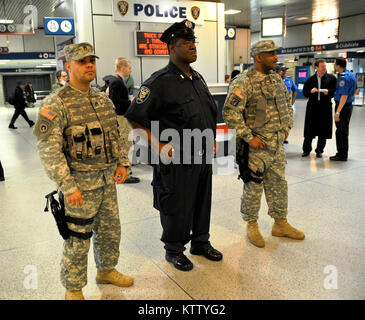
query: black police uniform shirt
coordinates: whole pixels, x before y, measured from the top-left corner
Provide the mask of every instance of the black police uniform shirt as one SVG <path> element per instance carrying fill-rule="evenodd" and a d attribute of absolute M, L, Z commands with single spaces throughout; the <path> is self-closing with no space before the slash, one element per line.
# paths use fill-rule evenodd
<path fill-rule="evenodd" d="M 180 146 L 182 146 L 183 138 L 182 129 L 199 129 L 202 131 L 206 129 L 212 129 L 215 137 L 216 133 L 217 107 L 213 98 L 209 91 L 205 82 L 201 75 L 191 68 L 192 76 L 192 80 L 181 71 L 171 61 L 168 65 L 152 74 L 150 78 L 143 83 L 136 97 L 127 111 L 125 117 L 151 130 L 151 121 L 159 121 L 159 138 L 161 133 L 164 129 L 173 128 L 179 132 L 180 136 Z M 162 142 L 170 142 L 160 139 L 158 139 Z M 175 151 L 179 146 L 174 145 Z"/>

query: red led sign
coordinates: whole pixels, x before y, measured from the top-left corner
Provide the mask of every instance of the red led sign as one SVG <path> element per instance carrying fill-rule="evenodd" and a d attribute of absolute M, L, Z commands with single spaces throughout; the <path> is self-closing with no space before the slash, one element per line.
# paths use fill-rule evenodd
<path fill-rule="evenodd" d="M 160 41 L 160 38 L 163 32 L 150 32 L 136 31 L 136 56 L 164 56 L 169 55 L 167 44 Z"/>

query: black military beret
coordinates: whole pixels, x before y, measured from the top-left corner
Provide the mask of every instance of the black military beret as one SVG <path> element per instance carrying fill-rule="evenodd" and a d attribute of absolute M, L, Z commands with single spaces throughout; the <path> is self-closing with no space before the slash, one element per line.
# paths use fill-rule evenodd
<path fill-rule="evenodd" d="M 186 19 L 180 22 L 176 23 L 175 23 L 165 30 L 160 39 L 163 42 L 169 44 L 171 40 L 177 38 L 193 39 L 197 38 L 195 37 L 193 29 L 195 28 L 195 23 L 192 22 Z"/>

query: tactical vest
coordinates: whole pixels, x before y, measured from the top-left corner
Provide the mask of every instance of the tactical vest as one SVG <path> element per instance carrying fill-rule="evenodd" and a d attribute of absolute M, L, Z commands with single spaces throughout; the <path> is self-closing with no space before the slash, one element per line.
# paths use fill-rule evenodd
<path fill-rule="evenodd" d="M 88 95 L 82 93 L 68 86 L 57 93 L 63 102 L 66 111 L 68 124 L 64 131 L 64 149 L 70 168 L 79 171 L 98 170 L 103 170 L 110 166 L 107 164 L 115 163 L 119 158 L 119 134 L 116 114 L 113 108 L 107 103 L 106 98 L 95 92 L 90 91 Z"/>
<path fill-rule="evenodd" d="M 253 130 L 257 132 L 268 133 L 276 132 L 289 126 L 290 118 L 288 107 L 288 97 L 287 97 L 285 85 L 275 73 L 271 73 L 263 79 L 255 76 L 255 69 L 251 69 L 247 71 L 247 76 L 250 81 L 252 88 L 252 93 L 247 102 L 247 106 L 245 109 L 245 114 L 246 124 Z"/>

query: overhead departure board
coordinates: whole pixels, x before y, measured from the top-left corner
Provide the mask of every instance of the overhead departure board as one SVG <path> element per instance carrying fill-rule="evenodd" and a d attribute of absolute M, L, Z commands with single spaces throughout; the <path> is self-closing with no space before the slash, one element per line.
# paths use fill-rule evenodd
<path fill-rule="evenodd" d="M 160 41 L 160 38 L 163 32 L 152 32 L 140 31 L 136 31 L 135 34 L 136 42 L 135 40 L 136 46 L 136 56 L 168 56 L 169 54 L 167 44 Z"/>

